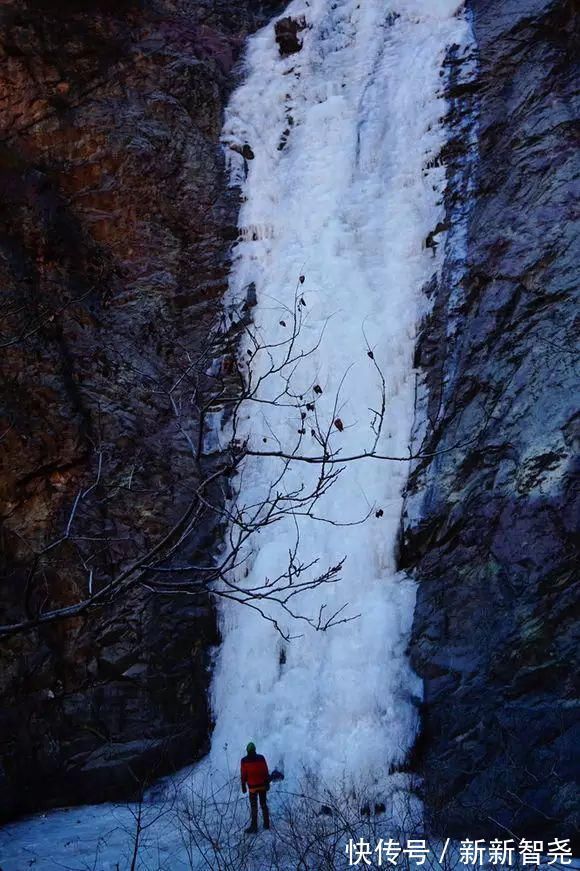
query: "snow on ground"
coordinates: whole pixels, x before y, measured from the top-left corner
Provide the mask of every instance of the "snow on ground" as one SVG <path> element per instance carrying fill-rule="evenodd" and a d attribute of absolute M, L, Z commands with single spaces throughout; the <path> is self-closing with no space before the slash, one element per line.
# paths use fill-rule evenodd
<path fill-rule="evenodd" d="M 223 134 L 234 182 L 241 184 L 244 200 L 231 280 L 231 302 L 246 299 L 249 284 L 255 284 L 254 329 L 260 340 L 280 347 L 253 356 L 254 379 L 265 374 L 269 360 L 279 364 L 297 310 L 302 320 L 295 350 L 315 350 L 298 360 L 290 382 L 308 405 L 300 453 L 311 456 L 321 452 L 309 432 L 318 427 L 331 433 L 331 446 L 347 457 L 371 449 L 384 376 L 385 414 L 376 449 L 382 454 L 404 457 L 408 450 L 416 389 L 412 360 L 417 323 L 426 306 L 421 290 L 438 266 L 437 256 L 424 242 L 441 218 L 445 171 L 433 160 L 444 142 L 441 68 L 448 44 L 469 44 L 470 32 L 457 0 L 294 0 L 285 13 L 306 19 L 301 52 L 280 59 L 271 24 L 250 40 L 246 78 L 229 103 Z M 347 604 L 342 616 L 360 616 L 325 633 L 270 609 L 285 630 L 301 636 L 287 643 L 263 617 L 240 605 L 220 606 L 224 641 L 216 665 L 212 696 L 216 724 L 210 757 L 192 773 L 180 775 L 191 785 L 210 775 L 221 784 L 236 770 L 246 742 L 253 739 L 275 767 L 284 770 L 286 795 L 310 775 L 320 784 L 362 782 L 389 805 L 402 780 L 388 771 L 403 761 L 416 733 L 420 685 L 405 656 L 415 600 L 414 583 L 396 570 L 394 553 L 408 464 L 367 458 L 351 462 L 316 507 L 316 514 L 335 524 L 303 517 L 263 529 L 237 582 L 252 586 L 280 572 L 300 530 L 300 556 L 324 569 L 346 556 L 340 582 L 313 590 L 293 603 L 300 614 L 332 613 Z M 109 805 L 54 812 L 5 828 L 0 834 L 0 867 L 5 871 L 26 868 L 131 868 L 130 830 L 135 829 L 131 809 Z M 241 429 L 255 449 L 292 450 L 301 427 L 294 408 L 251 403 Z M 146 830 L 151 846 L 142 868 L 176 868 L 196 866 L 179 842 L 174 810 L 164 804 L 147 809 L 162 816 Z M 280 459 L 257 457 L 246 462 L 239 499 L 248 505 L 259 503 L 280 466 Z M 312 487 L 321 468 L 296 462 L 279 485 L 287 490 Z M 273 399 L 284 386 L 281 374 L 265 377 L 258 399 Z M 255 158 L 246 162 L 230 146 L 250 146 Z M 99 858 L 90 864 L 100 839 Z"/>

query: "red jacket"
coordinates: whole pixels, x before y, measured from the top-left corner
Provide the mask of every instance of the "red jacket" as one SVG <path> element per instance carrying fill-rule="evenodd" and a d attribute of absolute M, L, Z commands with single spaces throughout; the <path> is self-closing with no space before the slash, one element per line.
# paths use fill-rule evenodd
<path fill-rule="evenodd" d="M 245 756 L 241 761 L 241 777 L 242 789 L 245 791 L 246 784 L 251 793 L 268 789 L 269 787 L 269 772 L 266 760 L 261 754 L 254 754 Z"/>

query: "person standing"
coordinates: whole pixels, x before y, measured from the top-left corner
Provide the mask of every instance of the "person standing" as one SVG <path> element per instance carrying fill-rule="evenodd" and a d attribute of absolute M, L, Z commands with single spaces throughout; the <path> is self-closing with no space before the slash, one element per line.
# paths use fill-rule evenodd
<path fill-rule="evenodd" d="M 262 813 L 264 830 L 270 828 L 269 810 L 267 804 L 267 794 L 270 784 L 270 777 L 267 762 L 263 755 L 257 754 L 255 744 L 251 741 L 246 748 L 247 755 L 241 759 L 241 784 L 244 795 L 249 790 L 249 796 L 251 815 L 251 824 L 246 830 L 247 834 L 256 833 L 258 820 L 258 801 L 259 801 Z"/>

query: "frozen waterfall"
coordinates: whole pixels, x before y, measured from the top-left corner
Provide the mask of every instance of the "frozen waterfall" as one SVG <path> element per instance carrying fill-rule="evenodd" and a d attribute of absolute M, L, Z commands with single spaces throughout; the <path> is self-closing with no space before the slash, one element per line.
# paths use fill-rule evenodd
<path fill-rule="evenodd" d="M 301 51 L 281 59 L 271 25 L 251 39 L 244 83 L 231 98 L 222 135 L 230 156 L 232 182 L 241 186 L 240 239 L 234 252 L 230 299 L 241 303 L 255 288 L 251 333 L 273 350 L 254 353 L 257 341 L 245 338 L 239 356 L 250 355 L 254 380 L 263 379 L 256 403 L 248 403 L 241 433 L 253 448 L 291 453 L 303 428 L 299 455 L 321 455 L 314 431 L 330 432 L 330 445 L 342 458 L 370 451 L 399 458 L 408 455 L 417 379 L 412 364 L 416 328 L 426 304 L 421 290 L 438 267 L 437 254 L 424 243 L 441 218 L 445 171 L 436 158 L 443 143 L 441 70 L 447 46 L 467 40 L 468 28 L 456 0 L 365 0 L 295 0 L 285 12 L 299 22 Z M 292 516 L 263 530 L 254 540 L 244 583 L 254 587 L 279 574 L 298 535 L 303 563 L 317 558 L 320 571 L 346 556 L 339 584 L 324 585 L 296 600 L 300 614 L 333 613 L 348 602 L 344 615 L 361 615 L 322 633 L 266 608 L 289 631 L 302 635 L 286 645 L 271 624 L 249 610 L 232 604 L 221 609 L 223 641 L 214 678 L 212 704 L 216 717 L 212 758 L 217 769 L 223 766 L 224 747 L 234 769 L 246 740 L 253 739 L 293 783 L 307 770 L 327 782 L 348 776 L 383 786 L 390 767 L 403 761 L 416 733 L 420 684 L 410 669 L 405 654 L 414 609 L 414 583 L 396 570 L 394 551 L 409 463 L 365 458 L 350 462 L 313 512 L 325 520 Z M 279 458 L 250 457 L 244 469 L 240 501 L 258 505 L 282 468 Z M 301 416 L 288 403 L 268 404 L 285 393 L 288 369 L 281 366 L 292 334 L 296 287 L 299 291 L 296 309 L 302 319 L 294 356 L 305 353 L 292 369 L 291 388 L 303 398 Z M 321 469 L 295 461 L 283 481 L 290 492 L 311 490 Z M 382 427 L 376 424 L 384 395 L 385 411 Z M 366 523 L 350 525 L 368 514 Z"/>

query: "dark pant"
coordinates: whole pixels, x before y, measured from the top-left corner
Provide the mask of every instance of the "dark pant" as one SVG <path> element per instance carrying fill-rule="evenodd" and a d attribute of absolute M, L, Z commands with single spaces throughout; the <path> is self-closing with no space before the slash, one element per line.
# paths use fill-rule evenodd
<path fill-rule="evenodd" d="M 250 792 L 249 795 L 251 814 L 251 827 L 257 829 L 258 813 L 258 799 L 259 799 L 263 820 L 264 828 L 268 829 L 270 824 L 269 817 L 269 810 L 267 804 L 267 790 L 260 790 L 255 792 Z"/>

